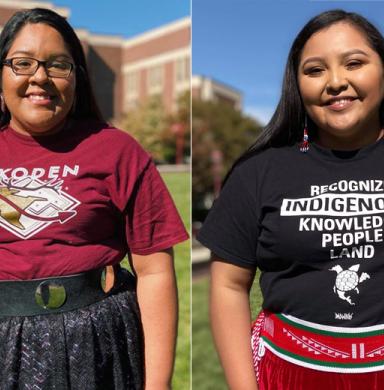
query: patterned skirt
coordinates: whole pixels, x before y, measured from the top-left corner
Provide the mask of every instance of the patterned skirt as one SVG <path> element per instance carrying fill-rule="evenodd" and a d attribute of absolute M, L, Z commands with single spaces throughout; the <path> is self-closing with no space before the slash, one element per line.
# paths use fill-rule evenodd
<path fill-rule="evenodd" d="M 343 373 L 325 372 L 299 366 L 284 360 L 274 354 L 267 349 L 265 354 L 262 358 L 260 364 L 259 390 L 382 390 L 384 387 L 384 371 L 371 372 L 365 373 Z"/>
<path fill-rule="evenodd" d="M 305 338 L 302 329 L 284 326 L 282 333 L 295 345 L 307 352 L 295 356 L 296 349 L 285 342 L 288 353 L 280 346 L 272 348 L 269 339 L 264 337 L 268 333 L 273 336 L 270 339 L 279 341 L 280 321 L 269 321 L 272 317 L 262 311 L 252 326 L 252 345 L 254 366 L 259 390 L 322 390 L 326 389 L 335 390 L 384 390 L 384 370 L 379 363 L 384 361 L 382 356 L 377 353 L 373 354 L 379 358 L 367 358 L 372 360 L 362 369 L 340 368 L 340 363 L 329 361 L 316 369 L 316 364 L 312 364 L 313 369 L 308 367 L 309 360 L 307 355 L 321 356 L 317 349 L 326 351 L 328 357 L 332 355 L 332 347 L 326 348 L 321 342 L 313 343 L 307 331 Z M 350 343 L 342 339 L 339 335 L 334 342 L 343 346 L 338 351 L 338 359 L 347 360 L 358 360 L 363 351 L 350 358 L 346 356 L 342 357 L 344 347 Z M 349 340 L 354 336 L 360 341 L 364 341 L 365 345 L 369 346 L 371 341 L 382 345 L 384 338 L 382 334 L 372 339 L 359 339 L 357 334 L 347 334 Z M 314 333 L 315 337 L 320 338 L 319 333 Z M 364 343 L 359 343 L 354 345 L 360 346 Z M 371 372 L 361 372 L 366 370 Z"/>
<path fill-rule="evenodd" d="M 0 390 L 6 390 L 123 390 L 142 390 L 144 386 L 144 362 L 142 329 L 135 290 L 121 291 L 87 307 L 63 313 L 31 316 L 27 317 L 8 317 L 0 319 Z"/>

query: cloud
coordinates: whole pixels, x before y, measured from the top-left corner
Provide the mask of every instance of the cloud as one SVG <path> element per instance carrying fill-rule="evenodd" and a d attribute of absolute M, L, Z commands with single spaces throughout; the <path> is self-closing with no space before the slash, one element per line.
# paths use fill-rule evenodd
<path fill-rule="evenodd" d="M 248 106 L 244 108 L 244 112 L 251 117 L 255 119 L 260 123 L 263 125 L 267 124 L 271 118 L 275 110 L 275 106 Z"/>

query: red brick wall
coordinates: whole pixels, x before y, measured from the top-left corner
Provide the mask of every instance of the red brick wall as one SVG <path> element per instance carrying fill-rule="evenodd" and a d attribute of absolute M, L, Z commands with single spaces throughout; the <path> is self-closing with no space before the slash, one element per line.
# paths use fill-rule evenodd
<path fill-rule="evenodd" d="M 9 19 L 10 19 L 13 14 L 22 9 L 16 8 L 1 8 L 1 5 L 0 8 L 0 25 L 3 26 L 4 26 Z"/>
<path fill-rule="evenodd" d="M 133 46 L 125 47 L 123 55 L 123 62 L 126 63 L 133 62 L 149 57 L 158 55 L 163 53 L 167 51 L 176 50 L 188 46 L 190 41 L 190 27 L 186 27 L 182 29 L 168 34 L 166 34 L 148 41 L 143 42 Z"/>
<path fill-rule="evenodd" d="M 123 106 L 122 97 L 121 55 L 121 49 L 118 47 L 88 45 L 88 65 L 97 101 L 105 118 L 110 119 L 113 117 L 118 118 Z"/>
<path fill-rule="evenodd" d="M 174 79 L 174 68 L 173 63 L 167 63 L 165 64 L 164 75 L 164 80 L 163 101 L 164 105 L 167 111 L 171 111 L 173 107 L 173 101 L 174 95 L 173 97 Z"/>

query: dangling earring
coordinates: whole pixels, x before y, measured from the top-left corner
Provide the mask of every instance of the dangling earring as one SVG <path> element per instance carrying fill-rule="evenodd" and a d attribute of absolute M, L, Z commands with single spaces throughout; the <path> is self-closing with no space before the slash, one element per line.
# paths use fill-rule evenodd
<path fill-rule="evenodd" d="M 304 153 L 305 153 L 308 151 L 309 147 L 309 139 L 307 125 L 307 115 L 305 115 L 304 127 L 303 136 L 303 140 L 300 145 L 300 151 Z"/>
<path fill-rule="evenodd" d="M 6 111 L 6 107 L 4 98 L 3 94 L 0 94 L 0 108 L 3 114 L 4 113 L 5 115 Z"/>

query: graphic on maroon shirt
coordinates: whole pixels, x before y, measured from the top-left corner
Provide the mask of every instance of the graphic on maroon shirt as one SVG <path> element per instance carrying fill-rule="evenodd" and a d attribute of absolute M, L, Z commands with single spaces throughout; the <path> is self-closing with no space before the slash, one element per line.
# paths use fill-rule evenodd
<path fill-rule="evenodd" d="M 32 172 L 29 174 L 27 170 L 23 168 L 19 168 L 10 172 L 10 177 L 7 177 L 6 170 L 1 170 L 0 181 L 0 226 L 19 237 L 23 239 L 29 238 L 53 223 L 58 222 L 62 224 L 74 217 L 78 213 L 74 210 L 79 206 L 80 202 L 62 189 L 63 181 L 58 175 L 58 166 L 48 181 L 39 180 L 37 172 Z M 78 167 L 70 173 L 74 174 L 78 172 Z M 66 172 L 63 168 L 64 177 L 68 172 L 68 166 Z"/>
<path fill-rule="evenodd" d="M 74 274 L 109 265 L 118 264 L 128 252 L 139 255 L 149 255 L 169 248 L 188 237 L 177 211 L 160 175 L 150 157 L 128 133 L 95 121 L 79 120 L 72 123 L 65 131 L 44 137 L 32 137 L 20 134 L 8 127 L 0 131 L 0 220 L 0 280 L 25 280 Z"/>

